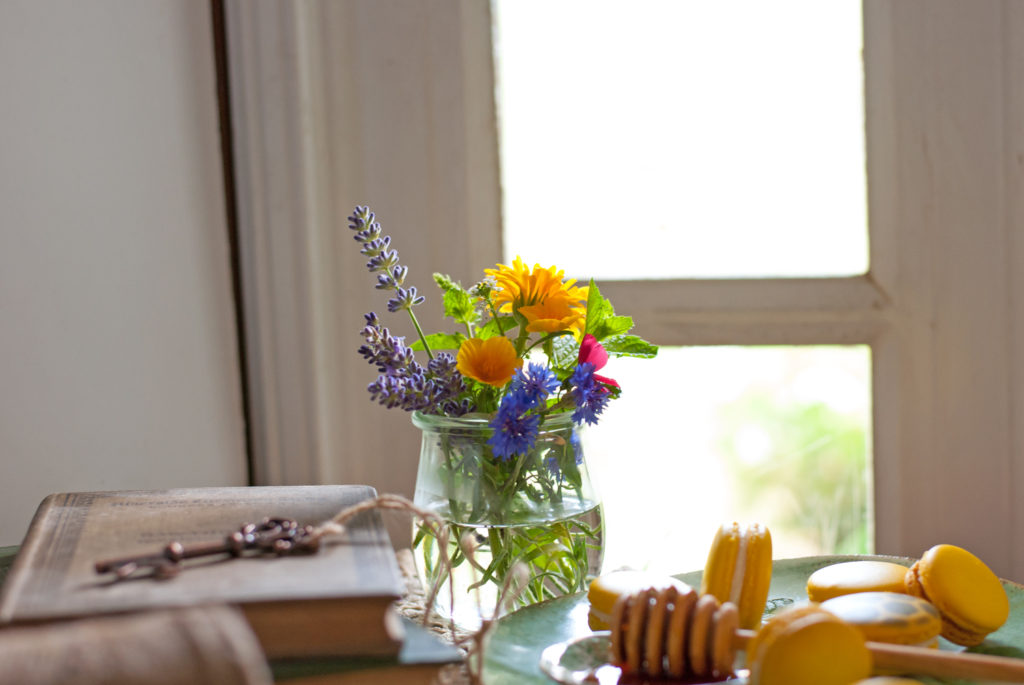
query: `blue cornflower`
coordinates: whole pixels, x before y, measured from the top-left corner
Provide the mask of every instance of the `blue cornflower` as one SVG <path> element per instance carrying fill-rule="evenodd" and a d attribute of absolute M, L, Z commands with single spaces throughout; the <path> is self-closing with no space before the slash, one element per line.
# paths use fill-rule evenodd
<path fill-rule="evenodd" d="M 584 453 L 578 429 L 572 429 L 570 439 L 570 444 L 575 456 L 575 462 L 578 466 L 583 463 Z"/>
<path fill-rule="evenodd" d="M 531 362 L 525 371 L 521 368 L 517 370 L 511 381 L 509 388 L 509 393 L 518 393 L 522 398 L 523 404 L 531 408 L 536 407 L 543 403 L 549 395 L 557 390 L 560 384 L 557 376 L 543 365 Z"/>
<path fill-rule="evenodd" d="M 578 425 L 584 422 L 595 426 L 598 422 L 598 417 L 607 405 L 610 398 L 610 392 L 594 379 L 595 365 L 589 362 L 579 364 L 570 378 L 571 391 L 576 407 L 572 417 L 574 422 Z"/>
<path fill-rule="evenodd" d="M 504 396 L 495 417 L 489 424 L 494 430 L 493 435 L 487 440 L 496 458 L 506 460 L 517 454 L 524 454 L 532 448 L 535 443 L 539 430 L 540 416 L 526 413 L 531 409 L 524 404 L 522 396 L 517 393 L 511 393 Z"/>
<path fill-rule="evenodd" d="M 557 482 L 561 483 L 563 479 L 560 466 L 557 457 L 550 455 L 545 458 L 545 465 L 548 471 Z"/>

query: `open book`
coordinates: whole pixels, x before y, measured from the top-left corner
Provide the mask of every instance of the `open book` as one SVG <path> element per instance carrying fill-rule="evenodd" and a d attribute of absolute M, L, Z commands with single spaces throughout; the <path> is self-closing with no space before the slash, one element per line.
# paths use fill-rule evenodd
<path fill-rule="evenodd" d="M 115 581 L 94 571 L 98 560 L 160 551 L 168 542 L 194 543 L 220 540 L 246 523 L 269 517 L 288 517 L 302 524 L 319 524 L 355 503 L 376 496 L 368 486 L 343 485 L 337 486 L 288 486 L 51 494 L 40 506 L 0 593 L 0 624 L 20 624 L 169 607 L 224 603 L 240 606 L 268 658 L 288 657 L 398 654 L 402 623 L 390 608 L 404 589 L 387 533 L 378 511 L 363 512 L 348 522 L 344 535 L 324 540 L 320 550 L 310 555 L 247 558 L 205 557 L 183 562 L 185 569 L 172 579 L 158 580 L 146 577 Z"/>

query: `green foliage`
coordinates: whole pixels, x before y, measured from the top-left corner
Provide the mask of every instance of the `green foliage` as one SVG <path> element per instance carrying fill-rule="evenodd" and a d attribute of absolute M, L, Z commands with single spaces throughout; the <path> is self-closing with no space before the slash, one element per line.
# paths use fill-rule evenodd
<path fill-rule="evenodd" d="M 483 339 L 487 339 L 495 336 L 502 335 L 510 330 L 517 325 L 515 318 L 510 315 L 490 319 L 486 324 L 477 330 L 477 337 Z"/>
<path fill-rule="evenodd" d="M 472 296 L 456 282 L 446 275 L 435 272 L 433 276 L 435 281 L 444 293 L 443 298 L 444 314 L 459 323 L 466 324 L 475 323 L 480 317 L 476 310 Z M 439 350 L 448 348 L 435 348 Z"/>
<path fill-rule="evenodd" d="M 773 511 L 778 523 L 810 539 L 822 554 L 868 552 L 867 500 L 868 494 L 867 470 L 868 462 L 867 438 L 864 426 L 855 418 L 841 413 L 821 402 L 780 404 L 776 399 L 763 393 L 750 393 L 722 410 L 722 450 L 736 478 L 735 486 L 742 501 L 760 514 L 754 517 L 764 521 L 766 511 Z M 756 430 L 771 448 L 762 459 L 747 460 L 737 450 L 735 437 L 745 430 Z"/>
<path fill-rule="evenodd" d="M 452 334 L 438 333 L 423 336 L 431 350 L 457 350 L 466 336 L 459 333 Z M 418 339 L 411 343 L 409 347 L 415 351 L 421 351 L 426 349 L 422 339 Z"/>
<path fill-rule="evenodd" d="M 608 338 L 602 343 L 605 349 L 610 355 L 643 358 L 653 358 L 657 355 L 658 347 L 636 336 L 628 335 L 618 335 Z"/>
<path fill-rule="evenodd" d="M 579 355 L 579 350 L 576 341 L 570 336 L 557 337 L 552 341 L 550 359 L 551 366 L 555 369 L 570 372 L 574 369 Z"/>

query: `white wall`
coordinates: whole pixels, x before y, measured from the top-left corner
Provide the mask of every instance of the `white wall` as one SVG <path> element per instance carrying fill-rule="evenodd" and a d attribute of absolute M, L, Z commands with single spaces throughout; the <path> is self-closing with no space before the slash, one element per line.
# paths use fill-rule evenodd
<path fill-rule="evenodd" d="M 209 3 L 202 1 L 163 0 L 159 2 L 2 0 L 0 8 L 0 545 L 18 543 L 40 498 L 54 491 L 241 484 L 245 482 L 244 440 L 218 130 Z"/>

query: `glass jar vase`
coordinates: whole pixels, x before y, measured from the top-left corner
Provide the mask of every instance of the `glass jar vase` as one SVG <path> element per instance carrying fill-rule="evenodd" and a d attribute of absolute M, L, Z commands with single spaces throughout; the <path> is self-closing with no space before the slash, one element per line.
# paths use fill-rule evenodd
<path fill-rule="evenodd" d="M 437 514 L 449 529 L 448 549 L 441 549 L 437 539 L 421 526 L 414 524 L 413 550 L 425 588 L 441 579 L 442 584 L 434 607 L 442 616 L 453 618 L 458 626 L 474 630 L 483 619 L 497 616 L 504 610 L 587 589 L 588 581 L 600 572 L 604 543 L 602 506 L 584 455 L 579 428 L 573 424 L 569 412 L 545 416 L 532 450 L 503 460 L 495 457 L 487 441 L 494 435 L 486 417 L 447 417 L 413 412 L 412 421 L 423 433 L 414 501 L 417 505 Z M 525 582 L 512 606 L 496 608 L 497 595 L 516 567 L 525 568 Z M 452 562 L 453 578 L 447 580 L 441 563 L 442 553 Z"/>

